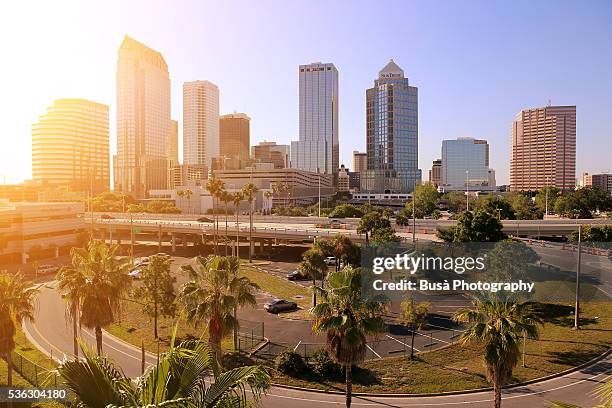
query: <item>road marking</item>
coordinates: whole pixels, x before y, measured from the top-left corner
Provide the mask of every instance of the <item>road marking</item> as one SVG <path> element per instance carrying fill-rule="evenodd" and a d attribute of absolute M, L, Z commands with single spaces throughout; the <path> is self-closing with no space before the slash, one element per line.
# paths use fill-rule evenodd
<path fill-rule="evenodd" d="M 451 343 L 441 339 L 439 339 L 430 335 L 420 333 L 417 331 L 415 331 L 416 334 L 421 336 L 435 340 L 437 340 L 447 344 L 451 344 Z"/>
<path fill-rule="evenodd" d="M 382 359 L 382 357 L 368 345 L 366 343 L 366 347 L 380 359 Z"/>
<path fill-rule="evenodd" d="M 405 343 L 389 335 L 384 335 L 387 337 L 405 346 L 413 349 L 417 351 L 418 352 L 420 352 L 420 350 Z"/>
<path fill-rule="evenodd" d="M 295 352 L 299 346 L 302 342 L 301 339 L 294 348 L 293 351 Z"/>

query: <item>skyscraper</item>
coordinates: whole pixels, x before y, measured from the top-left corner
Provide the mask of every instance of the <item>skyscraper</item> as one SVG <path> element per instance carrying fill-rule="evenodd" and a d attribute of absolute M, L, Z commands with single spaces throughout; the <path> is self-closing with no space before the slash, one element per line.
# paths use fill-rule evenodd
<path fill-rule="evenodd" d="M 391 192 L 404 193 L 413 191 L 415 183 L 421 182 L 421 171 L 418 167 L 418 88 L 409 85 L 409 79 L 405 78 L 403 70 L 392 60 L 379 72 L 379 77 L 374 83 L 374 87 L 366 90 L 366 127 L 367 149 L 367 171 L 361 175 L 361 181 L 362 191 L 381 193 Z"/>
<path fill-rule="evenodd" d="M 237 164 L 237 168 L 244 168 L 249 160 L 250 154 L 250 118 L 244 113 L 223 114 L 220 118 L 219 127 L 220 139 L 223 143 L 220 143 L 220 155 L 224 156 Z"/>
<path fill-rule="evenodd" d="M 437 159 L 432 162 L 432 167 L 429 171 L 429 182 L 435 186 L 436 187 L 440 186 L 441 184 L 441 173 L 442 161 L 441 159 Z"/>
<path fill-rule="evenodd" d="M 32 167 L 33 179 L 49 186 L 64 187 L 71 191 L 95 194 L 110 190 L 109 149 L 109 106 L 83 99 L 61 99 L 55 101 L 32 127 Z"/>
<path fill-rule="evenodd" d="M 489 167 L 489 146 L 487 141 L 467 137 L 454 140 L 443 140 L 441 152 L 441 186 L 444 191 L 461 190 L 468 189 L 474 191 L 490 191 L 495 189 L 494 172 Z"/>
<path fill-rule="evenodd" d="M 293 141 L 291 145 L 291 166 L 298 169 L 336 175 L 339 168 L 338 111 L 338 71 L 332 63 L 316 63 L 299 66 L 299 141 Z"/>
<path fill-rule="evenodd" d="M 362 172 L 366 170 L 367 170 L 367 153 L 363 152 L 360 152 L 355 150 L 354 152 L 353 150 L 353 171 L 356 172 Z"/>
<path fill-rule="evenodd" d="M 114 189 L 131 194 L 138 198 L 145 197 L 150 189 L 164 189 L 167 185 L 169 150 L 169 137 L 171 130 L 170 105 L 170 82 L 167 64 L 160 53 L 130 38 L 126 35 L 118 51 L 116 82 L 117 92 L 117 153 L 114 159 Z"/>
<path fill-rule="evenodd" d="M 169 140 L 169 158 L 171 163 L 170 166 L 171 167 L 178 164 L 178 157 L 179 159 L 178 150 L 178 121 L 174 120 L 171 120 L 171 128 Z"/>
<path fill-rule="evenodd" d="M 217 86 L 211 82 L 198 80 L 184 83 L 183 88 L 183 163 L 194 165 L 205 165 L 211 169 L 212 159 L 220 155 L 219 126 L 219 91 Z"/>
<path fill-rule="evenodd" d="M 549 106 L 541 108 L 529 109 L 520 111 L 513 122 L 511 131 L 510 162 L 510 191 L 536 191 L 546 186 L 555 186 L 561 189 L 571 189 L 575 187 L 576 167 L 576 106 Z"/>

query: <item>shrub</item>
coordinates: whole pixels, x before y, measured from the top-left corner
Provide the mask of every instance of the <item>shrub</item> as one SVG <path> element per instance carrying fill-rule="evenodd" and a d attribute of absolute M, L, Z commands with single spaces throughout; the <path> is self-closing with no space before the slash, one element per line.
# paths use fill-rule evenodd
<path fill-rule="evenodd" d="M 226 353 L 222 356 L 221 364 L 225 369 L 230 370 L 241 367 L 255 365 L 254 361 L 246 355 L 242 353 L 236 352 L 232 352 Z"/>
<path fill-rule="evenodd" d="M 275 359 L 275 368 L 279 371 L 290 376 L 297 376 L 302 375 L 306 372 L 308 368 L 301 355 L 293 351 L 287 350 L 278 355 Z"/>
<path fill-rule="evenodd" d="M 342 370 L 340 365 L 334 361 L 332 359 L 327 350 L 323 349 L 318 349 L 311 356 L 309 361 L 313 371 L 318 375 L 323 378 L 328 379 L 335 379 L 340 377 L 342 373 Z"/>

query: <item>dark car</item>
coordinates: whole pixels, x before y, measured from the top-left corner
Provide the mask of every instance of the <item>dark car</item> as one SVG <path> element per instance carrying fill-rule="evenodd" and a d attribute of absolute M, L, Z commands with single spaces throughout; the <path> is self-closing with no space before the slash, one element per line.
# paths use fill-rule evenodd
<path fill-rule="evenodd" d="M 277 314 L 281 312 L 292 311 L 298 309 L 298 305 L 294 302 L 281 299 L 274 299 L 264 304 L 264 308 L 267 312 Z"/>
<path fill-rule="evenodd" d="M 211 219 L 207 217 L 201 217 L 196 220 L 199 222 L 208 223 L 212 223 L 215 222 Z"/>
<path fill-rule="evenodd" d="M 112 220 L 116 219 L 114 217 L 107 214 L 102 214 L 100 218 L 103 219 L 108 220 Z"/>
<path fill-rule="evenodd" d="M 308 278 L 302 274 L 299 270 L 294 270 L 286 276 L 288 280 L 293 281 L 295 281 L 304 280 Z"/>

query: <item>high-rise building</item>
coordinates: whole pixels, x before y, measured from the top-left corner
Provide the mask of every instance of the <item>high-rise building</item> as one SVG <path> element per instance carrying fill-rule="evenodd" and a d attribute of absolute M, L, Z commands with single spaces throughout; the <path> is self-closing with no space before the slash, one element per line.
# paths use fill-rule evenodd
<path fill-rule="evenodd" d="M 349 176 L 349 169 L 348 169 L 343 165 L 341 165 L 341 166 L 338 173 L 338 191 L 341 192 L 348 192 L 349 190 L 350 179 Z"/>
<path fill-rule="evenodd" d="M 57 189 L 64 188 L 70 191 L 93 195 L 110 189 L 109 146 L 109 106 L 83 99 L 59 99 L 54 102 L 32 127 L 32 171 L 34 181 Z"/>
<path fill-rule="evenodd" d="M 441 184 L 441 173 L 442 161 L 441 159 L 437 159 L 432 162 L 432 167 L 429 171 L 429 182 L 435 186 L 436 187 L 440 186 Z"/>
<path fill-rule="evenodd" d="M 183 163 L 195 165 L 205 165 L 210 169 L 212 165 L 212 159 L 219 156 L 220 152 L 219 127 L 219 90 L 215 84 L 204 80 L 183 83 Z"/>
<path fill-rule="evenodd" d="M 486 140 L 482 140 L 471 138 L 459 138 L 455 140 L 443 140 L 441 152 L 441 186 L 444 191 L 460 190 L 487 191 L 495 190 L 494 173 L 489 167 L 489 146 Z"/>
<path fill-rule="evenodd" d="M 547 107 L 523 110 L 518 113 L 512 125 L 511 135 L 510 174 L 510 191 L 536 191 L 546 186 L 555 186 L 561 189 L 571 189 L 575 187 L 576 167 L 576 106 L 547 106 Z"/>
<path fill-rule="evenodd" d="M 247 164 L 250 156 L 249 152 L 250 146 L 250 119 L 245 113 L 234 113 L 220 116 L 219 124 L 220 144 L 220 155 L 229 158 L 238 163 L 238 168 L 244 168 Z"/>
<path fill-rule="evenodd" d="M 275 142 L 262 141 L 257 145 L 251 147 L 251 158 L 254 163 L 272 163 L 276 169 L 289 168 L 289 159 L 290 149 L 289 145 L 280 145 Z"/>
<path fill-rule="evenodd" d="M 374 87 L 366 90 L 366 127 L 367 149 L 367 171 L 361 174 L 361 190 L 365 192 L 382 193 L 392 192 L 399 193 L 404 193 L 412 191 L 415 185 L 421 181 L 421 171 L 418 167 L 418 88 L 409 85 L 409 79 L 405 78 L 403 70 L 392 60 L 379 72 L 379 77 L 374 83 Z"/>
<path fill-rule="evenodd" d="M 170 167 L 177 165 L 179 156 L 178 152 L 179 148 L 178 140 L 179 138 L 178 133 L 178 121 L 174 120 L 171 120 L 171 127 L 169 143 L 169 153 Z"/>
<path fill-rule="evenodd" d="M 169 153 L 169 137 L 171 133 L 170 82 L 168 67 L 161 53 L 146 46 L 125 35 L 118 52 L 116 81 L 117 123 L 117 153 L 114 157 L 114 185 L 116 190 L 131 194 L 138 198 L 145 197 L 150 189 L 166 188 L 167 184 Z"/>
<path fill-rule="evenodd" d="M 612 174 L 605 173 L 599 174 L 592 174 L 585 173 L 583 176 L 583 181 L 582 183 L 583 187 L 590 187 L 588 186 L 598 187 L 603 190 L 609 193 L 612 193 Z"/>
<path fill-rule="evenodd" d="M 355 150 L 354 152 L 353 150 L 353 172 L 362 172 L 366 170 L 367 170 L 367 153 L 363 152 L 360 152 Z"/>
<path fill-rule="evenodd" d="M 338 110 L 338 71 L 332 63 L 317 63 L 299 66 L 299 141 L 293 141 L 291 145 L 291 166 L 298 169 L 332 175 L 336 176 L 339 168 Z"/>

